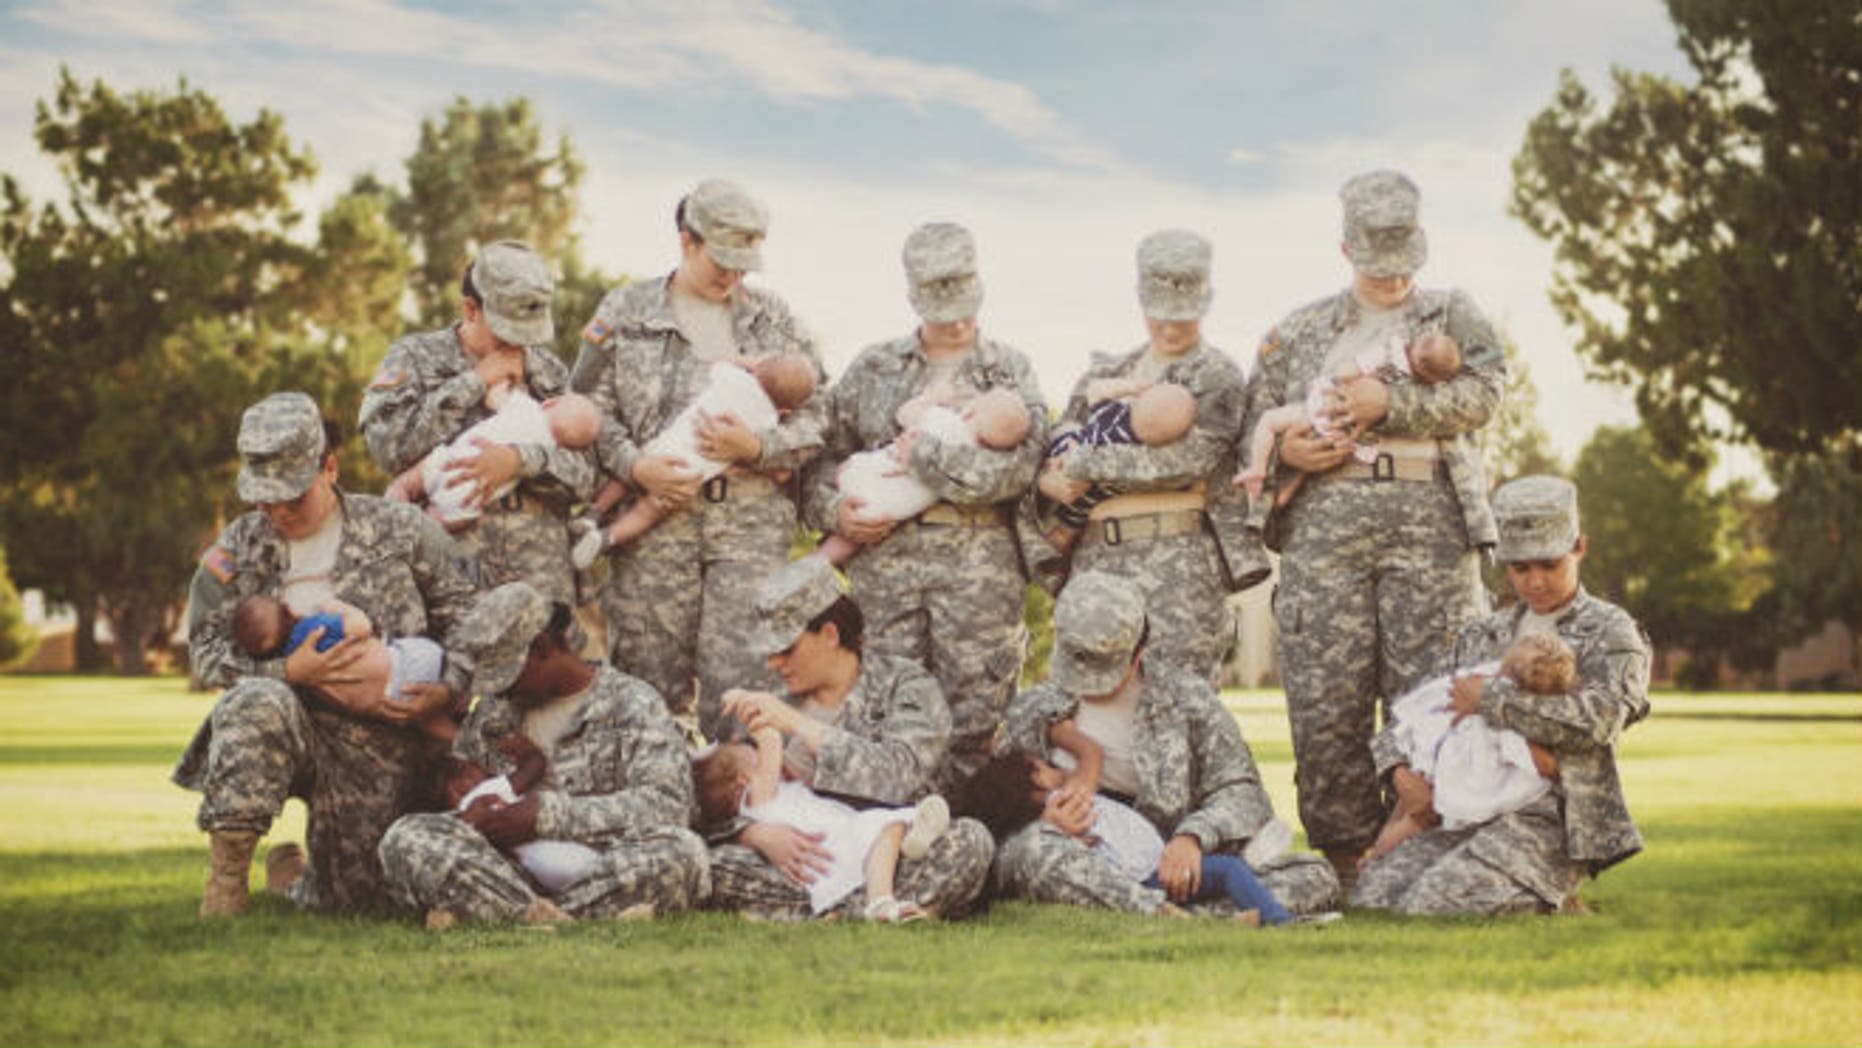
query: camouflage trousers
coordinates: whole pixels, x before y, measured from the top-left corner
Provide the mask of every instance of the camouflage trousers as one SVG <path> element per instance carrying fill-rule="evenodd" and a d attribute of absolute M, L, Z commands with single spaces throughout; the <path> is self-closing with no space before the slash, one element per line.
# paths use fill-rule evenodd
<path fill-rule="evenodd" d="M 1150 630 L 1146 656 L 1154 665 L 1169 664 L 1216 683 L 1220 659 L 1233 634 L 1223 564 L 1214 538 L 1205 530 L 1182 535 L 1145 539 L 1130 539 L 1108 546 L 1097 521 L 1081 537 L 1073 555 L 1072 572 L 1101 571 L 1134 581 L 1143 591 Z"/>
<path fill-rule="evenodd" d="M 613 666 L 652 684 L 675 715 L 691 712 L 696 685 L 698 725 L 706 738 L 715 739 L 723 726 L 719 700 L 726 689 L 739 687 L 776 690 L 777 679 L 745 644 L 753 625 L 753 598 L 766 576 L 787 562 L 795 524 L 795 507 L 783 491 L 759 474 L 723 477 L 724 500 L 712 503 L 703 491 L 692 502 L 613 554 L 613 571 L 600 599 L 608 621 Z"/>
<path fill-rule="evenodd" d="M 1044 821 L 1036 821 L 1009 836 L 1000 846 L 992 874 L 997 894 L 1034 901 L 1151 914 L 1166 900 L 1165 892 L 1133 880 L 1083 841 Z M 1329 863 L 1313 854 L 1286 854 L 1255 871 L 1262 884 L 1293 914 L 1309 914 L 1337 908 L 1339 901 L 1339 883 Z M 1233 911 L 1232 902 L 1199 903 L 1194 909 L 1214 912 Z"/>
<path fill-rule="evenodd" d="M 914 520 L 901 522 L 885 540 L 860 552 L 847 564 L 847 574 L 867 624 L 867 650 L 907 658 L 925 667 L 937 679 L 951 710 L 952 724 L 948 756 L 936 775 L 932 789 L 950 796 L 989 759 L 991 746 L 1004 712 L 1017 690 L 1026 635 L 1023 619 L 1023 583 L 1013 535 L 1005 525 L 929 525 Z"/>
<path fill-rule="evenodd" d="M 246 678 L 223 693 L 173 773 L 175 783 L 204 793 L 196 820 L 201 829 L 266 833 L 290 796 L 306 800 L 308 872 L 293 885 L 291 895 L 302 906 L 347 910 L 385 907 L 389 897 L 376 854 L 377 843 L 392 822 L 417 804 L 423 764 L 421 740 L 409 732 L 307 706 L 288 685 L 271 679 Z"/>
<path fill-rule="evenodd" d="M 544 894 L 519 865 L 451 812 L 407 815 L 394 823 L 380 842 L 380 860 L 396 902 L 421 912 L 440 908 L 473 920 L 512 920 Z M 575 917 L 611 917 L 639 904 L 651 904 L 658 915 L 692 908 L 709 894 L 708 862 L 702 840 L 683 827 L 667 826 L 642 837 L 625 840 L 600 853 L 595 869 L 551 897 L 558 907 Z"/>
<path fill-rule="evenodd" d="M 994 841 L 980 821 L 958 817 L 920 860 L 900 857 L 895 877 L 895 894 L 902 899 L 913 900 L 930 912 L 950 920 L 963 916 L 974 905 L 984 889 L 994 852 Z M 715 909 L 750 912 L 759 916 L 801 919 L 812 913 L 808 892 L 747 846 L 726 843 L 711 849 L 712 892 L 709 905 Z M 858 889 L 830 912 L 836 914 L 860 913 L 868 901 L 864 888 Z"/>
<path fill-rule="evenodd" d="M 551 601 L 559 601 L 574 606 L 576 595 L 566 518 L 533 498 L 525 498 L 520 508 L 508 509 L 494 503 L 472 525 L 453 536 L 462 550 L 477 562 L 480 581 L 486 589 L 512 581 L 526 581 Z"/>
<path fill-rule="evenodd" d="M 1493 915 L 1554 912 L 1577 891 L 1588 870 L 1567 856 L 1559 800 L 1550 794 L 1518 810 L 1477 826 L 1454 830 L 1436 829 L 1413 835 L 1388 854 L 1369 863 L 1362 872 L 1352 896 L 1352 905 L 1416 915 Z"/>
<path fill-rule="evenodd" d="M 1387 705 L 1422 681 L 1449 650 L 1458 629 L 1485 611 L 1486 601 L 1457 504 L 1447 484 L 1316 479 L 1289 506 L 1288 533 L 1274 605 L 1280 665 L 1291 723 L 1300 813 L 1309 841 L 1317 848 L 1362 849 L 1375 837 L 1384 814 L 1370 744 L 1376 728 L 1379 697 Z"/>

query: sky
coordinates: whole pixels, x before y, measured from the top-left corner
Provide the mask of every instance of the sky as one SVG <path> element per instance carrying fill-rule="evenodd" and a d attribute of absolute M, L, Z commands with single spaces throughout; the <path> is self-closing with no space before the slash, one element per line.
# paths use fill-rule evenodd
<path fill-rule="evenodd" d="M 0 0 L 0 166 L 42 199 L 58 192 L 57 175 L 31 142 L 33 101 L 51 93 L 60 64 L 121 89 L 173 87 L 179 77 L 218 96 L 236 120 L 270 108 L 320 163 L 309 206 L 326 203 L 362 171 L 398 181 L 421 122 L 460 95 L 480 102 L 527 95 L 549 133 L 568 133 L 586 161 L 584 253 L 605 270 L 642 277 L 668 272 L 678 259 L 670 212 L 681 195 L 705 177 L 730 177 L 764 200 L 773 218 L 759 282 L 783 295 L 816 334 L 832 376 L 862 347 L 912 329 L 898 250 L 912 227 L 936 219 L 964 223 L 978 238 L 985 333 L 1029 354 L 1050 405 L 1061 404 L 1092 353 L 1129 350 L 1145 337 L 1135 294 L 1135 244 L 1157 228 L 1192 228 L 1213 241 L 1215 297 L 1204 336 L 1250 370 L 1259 338 L 1290 310 L 1345 287 L 1337 187 L 1352 174 L 1387 166 L 1407 172 L 1420 185 L 1431 254 L 1421 285 L 1464 288 L 1519 345 L 1541 393 L 1541 418 L 1567 463 L 1597 425 L 1634 422 L 1627 393 L 1589 381 L 1548 301 L 1552 250 L 1506 213 L 1511 163 L 1529 119 L 1550 102 L 1562 67 L 1604 95 L 1613 65 L 1692 79 L 1658 0 L 1478 0 L 1098 3 L 1069 0 L 793 0 L 599 0 L 576 3 L 430 3 L 405 0 L 304 0 L 268 5 L 174 0 Z"/>

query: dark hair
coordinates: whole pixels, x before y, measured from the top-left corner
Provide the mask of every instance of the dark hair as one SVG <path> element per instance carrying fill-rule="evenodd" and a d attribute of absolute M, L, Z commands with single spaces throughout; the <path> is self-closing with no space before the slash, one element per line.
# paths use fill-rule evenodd
<path fill-rule="evenodd" d="M 736 813 L 738 798 L 736 778 L 738 760 L 731 759 L 728 754 L 742 752 L 731 748 L 749 745 L 743 741 L 720 743 L 708 753 L 691 761 L 695 795 L 701 825 L 711 825 L 725 822 Z"/>
<path fill-rule="evenodd" d="M 843 594 L 837 597 L 834 603 L 810 620 L 806 627 L 807 632 L 817 632 L 827 625 L 832 623 L 837 628 L 840 646 L 856 655 L 862 654 L 864 626 L 864 617 L 858 605 L 848 596 Z"/>
<path fill-rule="evenodd" d="M 572 610 L 567 603 L 560 601 L 552 601 L 550 605 L 550 616 L 544 628 L 538 635 L 555 648 L 570 651 L 576 650 L 576 645 L 571 641 L 570 633 L 574 618 Z"/>
<path fill-rule="evenodd" d="M 675 227 L 678 232 L 691 236 L 696 244 L 702 245 L 704 241 L 702 236 L 688 225 L 686 219 L 686 210 L 689 196 L 680 198 L 675 208 Z"/>
<path fill-rule="evenodd" d="M 336 419 L 325 416 L 322 420 L 322 427 L 324 439 L 324 456 L 337 454 L 344 438 L 344 434 L 341 423 Z"/>
<path fill-rule="evenodd" d="M 230 630 L 236 647 L 245 654 L 255 659 L 271 659 L 281 655 L 296 618 L 281 600 L 267 594 L 254 594 L 243 599 L 235 605 L 230 621 Z M 281 626 L 276 637 L 271 636 L 271 630 Z"/>
<path fill-rule="evenodd" d="M 980 820 L 998 840 L 1041 818 L 1045 805 L 1037 796 L 1033 780 L 1037 762 L 1033 757 L 1019 750 L 1013 750 L 994 757 L 964 784 L 957 795 L 956 814 Z"/>
<path fill-rule="evenodd" d="M 483 302 L 482 296 L 473 279 L 472 274 L 476 260 L 467 263 L 462 275 L 460 287 L 462 297 L 482 306 Z"/>

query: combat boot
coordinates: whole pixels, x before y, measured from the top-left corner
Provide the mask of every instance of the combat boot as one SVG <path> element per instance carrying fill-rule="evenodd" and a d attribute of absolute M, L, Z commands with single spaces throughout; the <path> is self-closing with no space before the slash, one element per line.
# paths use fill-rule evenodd
<path fill-rule="evenodd" d="M 1324 849 L 1323 854 L 1334 870 L 1339 883 L 1339 904 L 1343 906 L 1348 904 L 1356 884 L 1365 854 L 1365 849 Z"/>
<path fill-rule="evenodd" d="M 265 890 L 269 893 L 284 895 L 306 872 L 308 865 L 303 847 L 295 842 L 285 842 L 273 846 L 268 852 L 266 860 L 266 875 Z"/>
<path fill-rule="evenodd" d="M 199 911 L 201 918 L 233 917 L 242 914 L 247 907 L 250 867 L 259 836 L 255 831 L 217 830 L 210 832 L 209 873 Z"/>

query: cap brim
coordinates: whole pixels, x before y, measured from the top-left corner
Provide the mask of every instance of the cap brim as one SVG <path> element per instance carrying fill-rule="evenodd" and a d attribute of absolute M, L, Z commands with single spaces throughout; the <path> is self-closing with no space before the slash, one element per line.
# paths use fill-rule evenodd
<path fill-rule="evenodd" d="M 1573 536 L 1568 540 L 1526 540 L 1509 542 L 1503 537 L 1496 546 L 1494 554 L 1496 560 L 1504 564 L 1528 561 L 1544 561 L 1560 559 L 1574 550 L 1577 538 Z"/>
<path fill-rule="evenodd" d="M 1120 685 L 1130 664 L 1129 654 L 1111 665 L 1103 666 L 1057 645 L 1052 654 L 1049 681 L 1064 692 L 1075 695 L 1102 695 L 1112 692 Z"/>
<path fill-rule="evenodd" d="M 302 495 L 315 479 L 318 468 L 314 465 L 302 472 L 301 477 L 293 475 L 279 476 L 267 476 L 254 473 L 249 466 L 243 466 L 236 477 L 236 493 L 246 503 L 276 503 L 292 501 Z"/>
<path fill-rule="evenodd" d="M 746 640 L 746 648 L 758 657 L 766 658 L 786 650 L 794 645 L 804 630 L 798 630 L 791 636 L 786 637 L 766 624 L 761 624 L 754 629 Z"/>
<path fill-rule="evenodd" d="M 762 270 L 763 260 L 759 248 L 729 248 L 707 240 L 703 246 L 704 252 L 721 268 L 741 272 Z"/>
<path fill-rule="evenodd" d="M 1351 234 L 1346 237 L 1346 253 L 1354 268 L 1368 277 L 1383 279 L 1411 275 L 1420 269 L 1427 259 L 1427 242 L 1423 231 L 1416 227 L 1400 246 L 1379 250 L 1361 235 Z"/>
<path fill-rule="evenodd" d="M 983 297 L 979 289 L 977 292 L 950 299 L 935 298 L 914 294 L 910 296 L 911 305 L 922 320 L 932 323 L 949 323 L 972 318 L 978 314 Z"/>
<path fill-rule="evenodd" d="M 494 662 L 489 665 L 481 665 L 474 671 L 474 690 L 481 696 L 499 695 L 511 688 L 522 672 L 529 650 L 525 648 L 522 657 Z"/>
<path fill-rule="evenodd" d="M 555 336 L 553 319 L 547 315 L 530 320 L 514 320 L 486 310 L 484 314 L 487 324 L 495 336 L 502 341 L 515 346 L 544 346 L 553 343 Z"/>

